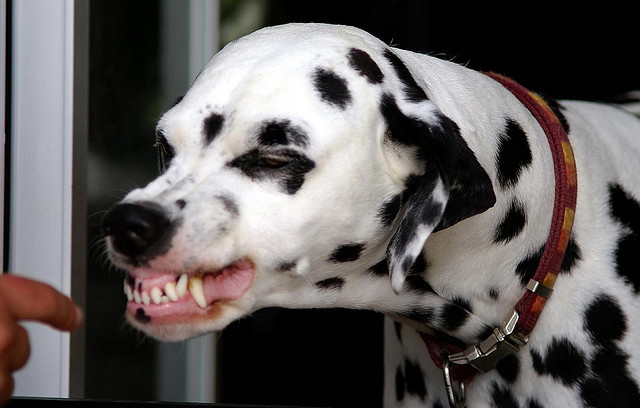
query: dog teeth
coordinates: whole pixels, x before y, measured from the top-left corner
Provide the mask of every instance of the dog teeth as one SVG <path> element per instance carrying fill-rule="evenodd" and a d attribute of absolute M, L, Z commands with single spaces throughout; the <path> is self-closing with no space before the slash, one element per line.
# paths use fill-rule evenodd
<path fill-rule="evenodd" d="M 176 286 L 176 292 L 178 297 L 181 297 L 185 295 L 187 291 L 188 281 L 188 275 L 186 274 L 182 274 L 178 280 Z"/>
<path fill-rule="evenodd" d="M 165 293 L 168 298 L 172 301 L 177 301 L 179 297 L 177 292 L 176 289 L 176 284 L 172 282 L 165 284 L 164 291 Z"/>
<path fill-rule="evenodd" d="M 158 287 L 154 287 L 151 291 L 150 293 L 151 299 L 152 300 L 154 304 L 161 304 L 162 292 Z"/>
<path fill-rule="evenodd" d="M 128 301 L 132 301 L 133 299 L 133 293 L 131 288 L 126 280 L 125 279 L 124 288 L 124 293 L 126 294 Z"/>
<path fill-rule="evenodd" d="M 202 308 L 206 308 L 207 305 L 203 290 L 202 275 L 197 275 L 188 280 L 188 288 L 191 295 L 195 302 Z"/>
<path fill-rule="evenodd" d="M 150 305 L 153 304 L 163 304 L 172 302 L 176 302 L 182 297 L 189 293 L 199 307 L 206 308 L 206 300 L 204 295 L 202 275 L 198 274 L 190 277 L 186 274 L 181 274 L 177 281 L 167 283 L 162 287 L 154 287 L 147 291 L 142 291 L 142 285 L 139 281 L 134 284 L 132 279 L 125 279 L 124 284 L 124 292 L 128 301 L 132 301 L 138 304 Z"/>

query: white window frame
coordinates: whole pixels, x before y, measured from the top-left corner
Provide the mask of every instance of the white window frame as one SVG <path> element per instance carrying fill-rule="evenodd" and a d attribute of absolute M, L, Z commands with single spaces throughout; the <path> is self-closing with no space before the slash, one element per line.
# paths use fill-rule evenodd
<path fill-rule="evenodd" d="M 83 58 L 76 59 L 77 46 L 85 42 L 74 42 L 76 33 L 75 12 L 88 6 L 87 1 L 59 0 L 30 0 L 12 2 L 12 20 L 11 91 L 11 116 L 10 183 L 8 268 L 13 273 L 46 282 L 66 294 L 72 295 L 82 306 L 82 289 L 72 287 L 72 270 L 79 270 L 73 282 L 83 286 L 85 219 L 84 185 L 78 183 L 86 172 L 81 167 L 84 162 L 81 147 L 86 147 L 86 129 L 80 125 L 86 122 L 86 105 L 78 111 L 81 94 L 81 84 L 86 84 L 86 66 L 83 72 L 75 72 L 76 66 Z M 25 323 L 31 342 L 31 358 L 27 365 L 15 375 L 16 385 L 14 395 L 46 397 L 69 397 L 72 382 L 74 389 L 81 386 L 82 376 L 75 377 L 72 372 L 71 336 L 37 323 Z M 73 352 L 74 362 L 82 350 L 82 336 L 76 334 L 80 347 Z"/>
<path fill-rule="evenodd" d="M 11 20 L 12 48 L 10 89 L 4 89 L 5 45 L 6 37 L 3 30 L 0 40 L 0 78 L 2 86 L 2 124 L 4 129 L 4 92 L 11 92 L 10 181 L 8 268 L 11 272 L 48 283 L 62 292 L 71 295 L 78 304 L 84 305 L 86 262 L 86 163 L 87 159 L 89 0 L 13 0 L 11 16 L 6 16 L 7 0 L 0 0 L 0 19 Z M 35 397 L 84 398 L 84 334 L 81 330 L 70 336 L 37 323 L 25 323 L 31 339 L 31 357 L 27 365 L 15 375 L 16 383 L 14 395 Z M 189 35 L 189 65 L 182 86 L 184 91 L 215 50 L 217 43 L 219 0 L 189 0 L 188 13 Z M 190 340 L 186 346 L 184 375 L 182 379 L 185 401 L 213 402 L 215 393 L 215 338 Z M 159 366 L 162 381 L 172 381 L 174 368 Z M 5 155 L 0 155 L 1 166 Z"/>

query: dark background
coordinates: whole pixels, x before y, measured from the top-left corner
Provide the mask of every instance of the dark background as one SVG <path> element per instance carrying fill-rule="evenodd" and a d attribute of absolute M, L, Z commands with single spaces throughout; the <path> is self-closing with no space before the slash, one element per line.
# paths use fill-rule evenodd
<path fill-rule="evenodd" d="M 266 4 L 265 26 L 291 22 L 323 22 L 354 25 L 366 30 L 394 46 L 424 52 L 480 70 L 491 70 L 506 74 L 527 87 L 554 98 L 608 100 L 618 93 L 640 88 L 637 12 L 629 1 L 625 7 L 614 2 L 570 6 L 554 2 L 511 2 L 517 6 L 493 2 L 415 1 L 325 1 L 263 0 Z M 158 2 L 140 0 L 130 1 L 91 0 L 91 58 L 90 143 L 93 155 L 111 163 L 112 168 L 130 168 L 132 162 L 140 169 L 136 180 L 127 180 L 120 191 L 111 191 L 89 205 L 90 242 L 88 299 L 101 299 L 88 304 L 87 339 L 87 398 L 154 399 L 155 383 L 153 368 L 156 344 L 123 326 L 122 313 L 124 306 L 121 275 L 107 270 L 100 248 L 99 220 L 103 211 L 135 184 L 140 186 L 155 176 L 155 153 L 151 147 L 155 122 L 165 107 L 158 106 Z M 317 310 L 309 311 L 265 310 L 232 325 L 219 335 L 218 401 L 222 402 L 345 407 L 381 407 L 382 379 L 382 316 L 370 312 Z M 232 10 L 238 1 L 223 1 L 224 10 Z"/>

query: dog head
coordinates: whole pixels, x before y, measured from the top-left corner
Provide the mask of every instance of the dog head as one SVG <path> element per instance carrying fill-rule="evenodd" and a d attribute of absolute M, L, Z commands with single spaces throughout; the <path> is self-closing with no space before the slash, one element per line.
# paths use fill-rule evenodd
<path fill-rule="evenodd" d="M 429 234 L 492 207 L 495 200 L 489 179 L 462 138 L 456 125 L 439 111 L 395 52 L 371 35 L 350 27 L 296 24 L 264 29 L 229 44 L 210 61 L 184 97 L 160 119 L 156 133 L 161 175 L 145 187 L 131 192 L 102 219 L 111 261 L 128 271 L 124 286 L 129 298 L 127 317 L 134 326 L 159 339 L 178 340 L 220 329 L 232 321 L 263 307 L 344 307 L 389 310 L 402 290 L 407 272 L 418 257 Z M 365 272 L 386 259 L 391 279 Z"/>

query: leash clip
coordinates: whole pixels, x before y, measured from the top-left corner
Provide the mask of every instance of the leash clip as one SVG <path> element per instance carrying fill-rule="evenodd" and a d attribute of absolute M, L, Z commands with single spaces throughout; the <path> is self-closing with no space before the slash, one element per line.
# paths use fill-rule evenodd
<path fill-rule="evenodd" d="M 519 333 L 514 331 L 520 315 L 513 309 L 503 322 L 502 327 L 496 327 L 488 338 L 475 345 L 472 345 L 462 352 L 449 355 L 448 361 L 454 364 L 464 365 L 469 364 L 483 374 L 495 368 L 498 362 L 505 357 L 519 351 L 528 341 L 528 337 Z"/>
<path fill-rule="evenodd" d="M 454 381 L 451 377 L 449 367 L 450 362 L 447 359 L 443 364 L 442 368 L 444 377 L 445 387 L 450 407 L 453 408 L 464 408 L 466 405 L 466 397 L 465 386 L 464 382 L 460 381 L 456 381 L 458 385 L 458 391 L 456 392 L 453 385 Z"/>

